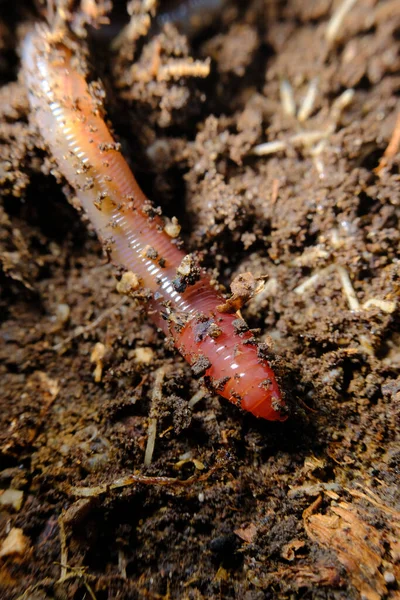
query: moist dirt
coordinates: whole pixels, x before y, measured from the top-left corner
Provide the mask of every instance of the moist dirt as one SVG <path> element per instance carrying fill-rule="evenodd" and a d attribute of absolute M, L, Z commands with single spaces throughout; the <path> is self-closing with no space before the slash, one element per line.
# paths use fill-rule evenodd
<path fill-rule="evenodd" d="M 149 321 L 144 298 L 121 296 L 116 289 L 118 269 L 110 264 L 88 222 L 74 209 L 74 194 L 58 172 L 32 120 L 20 67 L 19 45 L 34 21 L 46 19 L 46 2 L 0 3 L 0 595 L 2 599 L 222 599 L 364 598 L 371 600 L 400 598 L 399 415 L 400 408 L 399 243 L 400 194 L 399 173 L 400 6 L 396 1 L 257 0 L 217 2 L 131 3 L 131 27 L 123 2 L 114 2 L 109 24 L 96 28 L 107 14 L 107 3 L 61 1 L 68 23 L 87 53 L 93 72 L 105 84 L 108 118 L 142 188 L 168 218 L 178 217 L 186 249 L 197 254 L 228 295 L 234 277 L 250 272 L 265 283 L 240 312 L 268 348 L 291 416 L 280 424 L 258 420 L 203 389 L 202 382 Z"/>

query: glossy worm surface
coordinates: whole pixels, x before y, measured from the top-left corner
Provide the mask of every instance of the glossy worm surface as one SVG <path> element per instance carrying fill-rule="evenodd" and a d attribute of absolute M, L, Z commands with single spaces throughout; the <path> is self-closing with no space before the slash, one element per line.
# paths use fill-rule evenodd
<path fill-rule="evenodd" d="M 185 256 L 164 230 L 164 222 L 141 191 L 128 165 L 122 156 L 104 120 L 100 89 L 87 81 L 72 50 L 65 45 L 52 43 L 48 29 L 39 26 L 36 31 L 28 35 L 23 46 L 23 68 L 31 106 L 37 124 L 46 143 L 57 162 L 60 171 L 74 189 L 83 209 L 106 247 L 113 263 L 135 273 L 152 292 L 153 298 L 150 302 L 149 313 L 155 322 L 167 335 L 172 336 L 176 347 L 194 368 L 195 373 L 204 375 L 210 386 L 222 396 L 257 416 L 270 420 L 284 420 L 284 404 L 273 373 L 267 361 L 260 357 L 251 333 L 238 326 L 238 320 L 235 315 L 219 313 L 216 307 L 225 301 L 212 287 L 206 273 L 199 270 L 194 278 L 177 277 L 177 270 Z"/>

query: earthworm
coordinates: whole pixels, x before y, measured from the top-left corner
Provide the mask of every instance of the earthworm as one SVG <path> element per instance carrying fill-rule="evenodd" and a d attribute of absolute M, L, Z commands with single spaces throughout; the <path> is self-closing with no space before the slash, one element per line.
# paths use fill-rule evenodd
<path fill-rule="evenodd" d="M 33 116 L 44 140 L 55 159 L 60 171 L 75 191 L 82 207 L 103 243 L 113 263 L 138 276 L 142 284 L 152 292 L 147 310 L 156 324 L 167 335 L 172 337 L 175 346 L 191 365 L 195 374 L 203 375 L 210 388 L 243 409 L 268 420 L 285 420 L 285 406 L 273 371 L 257 345 L 252 334 L 235 314 L 220 313 L 217 307 L 224 303 L 223 297 L 214 290 L 205 271 L 194 265 L 165 230 L 165 222 L 141 190 L 105 123 L 101 87 L 86 81 L 84 70 L 75 53 L 73 43 L 68 37 L 59 43 L 45 26 L 37 26 L 36 30 L 27 35 L 22 48 L 23 70 Z"/>

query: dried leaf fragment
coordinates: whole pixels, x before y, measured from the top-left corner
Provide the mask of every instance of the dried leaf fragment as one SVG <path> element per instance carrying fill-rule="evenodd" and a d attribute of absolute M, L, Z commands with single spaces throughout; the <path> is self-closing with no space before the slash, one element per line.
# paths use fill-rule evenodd
<path fill-rule="evenodd" d="M 23 556 L 28 550 L 30 546 L 29 540 L 24 534 L 22 529 L 18 528 L 12 528 L 10 532 L 3 542 L 0 548 L 0 558 L 14 555 Z"/>
<path fill-rule="evenodd" d="M 224 313 L 234 313 L 241 309 L 257 292 L 259 288 L 259 281 L 255 278 L 253 274 L 248 271 L 237 276 L 232 282 L 230 287 L 231 287 L 232 296 L 223 304 L 217 307 L 217 311 Z"/>
<path fill-rule="evenodd" d="M 257 531 L 256 525 L 252 523 L 251 522 L 248 526 L 239 528 L 235 530 L 234 531 L 235 534 L 242 540 L 248 543 L 252 543 L 256 537 Z"/>

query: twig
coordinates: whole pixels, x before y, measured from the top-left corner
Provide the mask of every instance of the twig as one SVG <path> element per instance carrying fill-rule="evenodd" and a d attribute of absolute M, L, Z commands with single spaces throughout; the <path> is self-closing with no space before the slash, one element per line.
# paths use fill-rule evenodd
<path fill-rule="evenodd" d="M 330 113 L 333 129 L 332 134 L 339 123 L 340 119 L 345 108 L 349 106 L 353 100 L 356 91 L 352 88 L 348 88 L 333 101 Z"/>
<path fill-rule="evenodd" d="M 340 29 L 345 18 L 356 2 L 356 0 L 344 0 L 338 8 L 333 14 L 327 26 L 325 34 L 325 38 L 329 44 L 331 44 L 336 41 Z"/>
<path fill-rule="evenodd" d="M 258 156 L 262 156 L 275 153 L 286 149 L 288 144 L 284 141 L 276 141 L 268 142 L 256 145 L 251 151 L 251 153 Z"/>
<path fill-rule="evenodd" d="M 299 285 L 293 290 L 296 294 L 301 296 L 302 295 L 317 282 L 321 275 L 321 272 L 317 272 L 308 278 Z"/>
<path fill-rule="evenodd" d="M 293 89 L 290 83 L 287 79 L 282 79 L 280 83 L 280 94 L 281 102 L 284 112 L 289 116 L 295 116 L 296 112 L 296 106 L 294 98 Z"/>
<path fill-rule="evenodd" d="M 122 549 L 118 549 L 118 567 L 120 571 L 121 576 L 123 579 L 127 579 L 127 572 L 126 570 L 127 562 L 125 554 Z"/>
<path fill-rule="evenodd" d="M 29 600 L 33 597 L 32 594 L 37 590 L 43 587 L 47 587 L 54 582 L 49 578 L 45 578 L 37 583 L 26 588 L 24 592 L 14 600 Z"/>
<path fill-rule="evenodd" d="M 290 147 L 318 145 L 311 152 L 316 160 L 325 147 L 327 139 L 335 132 L 340 121 L 341 116 L 344 110 L 352 101 L 355 93 L 353 89 L 349 88 L 335 99 L 330 110 L 330 119 L 328 124 L 324 129 L 318 130 L 304 130 L 291 136 L 286 140 L 276 140 L 259 144 L 253 147 L 250 152 L 255 155 L 262 156 L 273 154 L 282 151 L 286 150 Z M 298 116 L 299 120 L 303 121 L 309 117 L 313 109 L 317 87 L 317 80 L 315 79 L 311 83 Z M 322 165 L 319 170 L 324 170 Z"/>
<path fill-rule="evenodd" d="M 396 121 L 395 126 L 391 138 L 387 147 L 383 155 L 380 160 L 378 166 L 374 170 L 375 173 L 379 175 L 382 170 L 387 166 L 389 159 L 393 157 L 398 152 L 400 145 L 400 113 L 399 111 Z"/>
<path fill-rule="evenodd" d="M 376 298 L 371 298 L 364 302 L 362 306 L 363 310 L 368 310 L 372 307 L 376 307 L 386 313 L 391 314 L 396 310 L 397 305 L 395 301 L 385 300 L 380 299 Z"/>
<path fill-rule="evenodd" d="M 207 392 L 204 388 L 200 388 L 191 398 L 188 403 L 188 407 L 192 410 L 196 404 L 204 398 Z"/>
<path fill-rule="evenodd" d="M 95 580 L 95 576 L 89 575 L 85 572 L 86 567 L 72 567 L 67 564 L 61 564 L 61 567 L 70 570 L 70 573 L 68 573 L 63 577 L 56 581 L 57 584 L 62 584 L 71 579 L 77 579 L 75 578 L 81 579 L 92 600 L 97 600 L 93 590 L 87 580 L 89 577 Z"/>
<path fill-rule="evenodd" d="M 280 184 L 280 180 L 276 178 L 274 178 L 272 182 L 271 191 L 271 206 L 275 205 L 276 201 L 277 201 L 279 192 Z"/>
<path fill-rule="evenodd" d="M 72 567 L 66 564 L 60 564 L 61 568 L 69 569 L 71 572 L 66 574 L 63 578 L 56 580 L 49 578 L 45 578 L 37 583 L 28 587 L 16 600 L 30 600 L 33 598 L 32 593 L 41 588 L 46 588 L 53 587 L 58 584 L 62 584 L 72 579 L 76 579 L 77 578 L 82 579 L 85 586 L 92 599 L 93 600 L 97 600 L 92 588 L 86 579 L 96 580 L 96 576 L 85 573 L 85 567 Z"/>
<path fill-rule="evenodd" d="M 86 579 L 83 579 L 83 582 L 89 594 L 92 599 L 93 600 L 97 600 L 95 595 L 90 585 Z"/>
<path fill-rule="evenodd" d="M 318 271 L 306 279 L 293 290 L 297 295 L 302 295 L 310 288 L 315 285 L 315 284 L 321 276 L 325 275 L 331 271 L 334 268 L 333 265 L 329 265 L 329 266 Z"/>
<path fill-rule="evenodd" d="M 355 312 L 360 312 L 360 305 L 353 287 L 349 276 L 347 271 L 341 266 L 337 264 L 336 268 L 339 274 L 341 281 L 343 290 L 348 302 L 350 309 Z"/>
<path fill-rule="evenodd" d="M 317 96 L 318 88 L 318 77 L 315 77 L 310 83 L 308 89 L 304 98 L 301 106 L 299 109 L 297 117 L 300 122 L 306 121 L 310 116 L 314 108 L 315 102 Z"/>
<path fill-rule="evenodd" d="M 77 497 L 95 497 L 113 490 L 138 484 L 161 486 L 162 487 L 177 487 L 184 488 L 188 487 L 194 483 L 205 481 L 216 471 L 220 468 L 221 464 L 216 464 L 206 473 L 200 476 L 194 475 L 185 480 L 174 477 L 156 476 L 146 476 L 138 474 L 132 474 L 122 478 L 117 479 L 112 483 L 91 487 L 72 487 L 69 492 Z"/>
<path fill-rule="evenodd" d="M 154 450 L 157 432 L 157 418 L 149 418 L 148 429 L 148 435 L 147 442 L 144 459 L 144 466 L 147 467 L 151 464 Z"/>
<path fill-rule="evenodd" d="M 150 411 L 148 427 L 148 436 L 144 460 L 144 466 L 147 467 L 151 464 L 154 450 L 157 432 L 156 406 L 162 401 L 162 387 L 166 372 L 166 367 L 161 367 L 155 371 L 155 377 L 152 395 Z"/>
<path fill-rule="evenodd" d="M 60 580 L 64 580 L 67 574 L 68 557 L 68 553 L 66 537 L 64 522 L 62 515 L 59 515 L 58 519 L 60 538 L 61 550 L 60 555 L 61 571 L 60 576 Z"/>
<path fill-rule="evenodd" d="M 46 373 L 37 370 L 36 375 L 40 384 L 40 391 L 46 401 L 40 412 L 38 420 L 29 437 L 29 442 L 33 443 L 37 436 L 49 411 L 57 397 L 60 390 L 60 387 L 57 380 L 49 378 Z"/>

